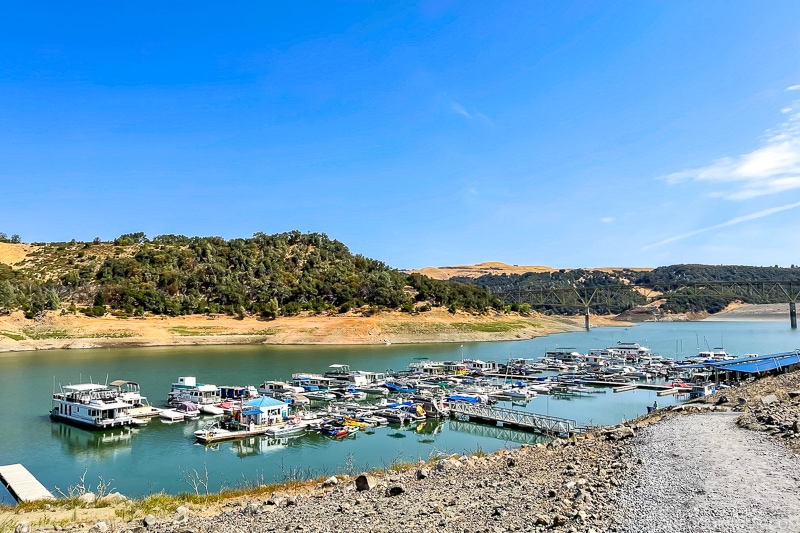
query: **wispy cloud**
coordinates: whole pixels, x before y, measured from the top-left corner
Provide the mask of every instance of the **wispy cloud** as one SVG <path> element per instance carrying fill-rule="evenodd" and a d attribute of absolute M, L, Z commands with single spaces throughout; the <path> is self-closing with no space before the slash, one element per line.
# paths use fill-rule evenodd
<path fill-rule="evenodd" d="M 671 184 L 687 180 L 714 182 L 726 185 L 726 190 L 715 194 L 729 200 L 744 200 L 800 188 L 800 112 L 789 116 L 787 120 L 768 132 L 762 146 L 750 152 L 734 157 L 725 157 L 707 166 L 673 173 L 663 177 Z M 790 108 L 783 108 L 783 113 L 789 113 L 796 108 L 796 103 Z"/>
<path fill-rule="evenodd" d="M 787 87 L 786 91 L 791 91 L 800 90 L 800 84 L 796 84 L 798 85 L 794 85 Z"/>
<path fill-rule="evenodd" d="M 614 218 L 609 216 L 608 217 L 604 217 L 599 220 L 603 223 L 610 223 L 614 222 Z"/>
<path fill-rule="evenodd" d="M 451 105 L 451 109 L 455 112 L 469 119 L 472 119 L 472 117 L 465 109 L 462 105 L 455 102 L 454 101 Z"/>
<path fill-rule="evenodd" d="M 800 207 L 800 202 L 797 202 L 771 208 L 734 218 L 722 223 L 699 229 L 689 232 L 671 237 L 655 243 L 642 247 L 641 250 L 644 251 L 664 245 L 691 237 L 698 234 L 713 230 L 735 225 L 746 222 L 762 218 L 784 211 L 794 209 Z"/>

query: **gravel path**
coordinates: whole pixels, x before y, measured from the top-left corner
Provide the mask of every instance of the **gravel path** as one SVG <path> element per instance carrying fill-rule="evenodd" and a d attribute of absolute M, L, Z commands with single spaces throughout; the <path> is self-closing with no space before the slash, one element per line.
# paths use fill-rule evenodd
<path fill-rule="evenodd" d="M 797 457 L 761 433 L 744 430 L 735 425 L 737 413 L 713 413 L 673 417 L 643 430 L 637 435 L 634 448 L 635 457 L 645 462 L 628 485 L 621 502 L 628 509 L 629 519 L 621 531 L 642 532 L 701 531 L 706 532 L 800 532 L 800 464 Z"/>

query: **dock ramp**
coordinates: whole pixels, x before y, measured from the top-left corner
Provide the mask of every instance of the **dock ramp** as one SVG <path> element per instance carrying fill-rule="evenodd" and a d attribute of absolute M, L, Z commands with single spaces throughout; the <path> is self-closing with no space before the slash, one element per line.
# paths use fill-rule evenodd
<path fill-rule="evenodd" d="M 56 499 L 22 464 L 12 464 L 8 465 L 0 466 L 0 479 L 9 492 L 18 502 L 31 501 L 45 499 Z"/>
<path fill-rule="evenodd" d="M 509 409 L 492 407 L 485 404 L 476 404 L 458 401 L 450 403 L 451 414 L 459 420 L 467 421 L 476 421 L 519 428 L 524 430 L 553 435 L 569 435 L 580 431 L 576 421 L 568 419 Z"/>

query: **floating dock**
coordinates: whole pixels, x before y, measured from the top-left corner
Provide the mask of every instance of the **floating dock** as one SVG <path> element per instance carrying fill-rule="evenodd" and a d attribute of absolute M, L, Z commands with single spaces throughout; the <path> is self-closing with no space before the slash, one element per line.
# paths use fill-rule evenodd
<path fill-rule="evenodd" d="M 0 466 L 0 479 L 11 495 L 19 502 L 32 501 L 46 499 L 56 499 L 22 464 L 12 464 L 10 465 Z"/>

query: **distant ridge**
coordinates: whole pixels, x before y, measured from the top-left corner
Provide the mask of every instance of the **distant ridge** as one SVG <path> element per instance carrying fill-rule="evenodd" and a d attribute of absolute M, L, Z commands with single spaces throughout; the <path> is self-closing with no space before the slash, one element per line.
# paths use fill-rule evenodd
<path fill-rule="evenodd" d="M 461 277 L 476 278 L 486 275 L 492 275 L 538 273 L 547 273 L 561 270 L 547 266 L 528 266 L 510 265 L 500 262 L 485 262 L 473 265 L 469 265 L 434 267 L 426 267 L 421 269 L 407 270 L 408 273 L 418 273 L 434 279 L 447 280 L 453 277 Z M 652 268 L 636 267 L 632 268 L 614 267 L 604 267 L 600 268 L 587 268 L 587 270 L 610 272 L 624 270 L 640 271 L 644 272 L 653 270 Z M 573 269 L 560 269 L 568 271 Z"/>

